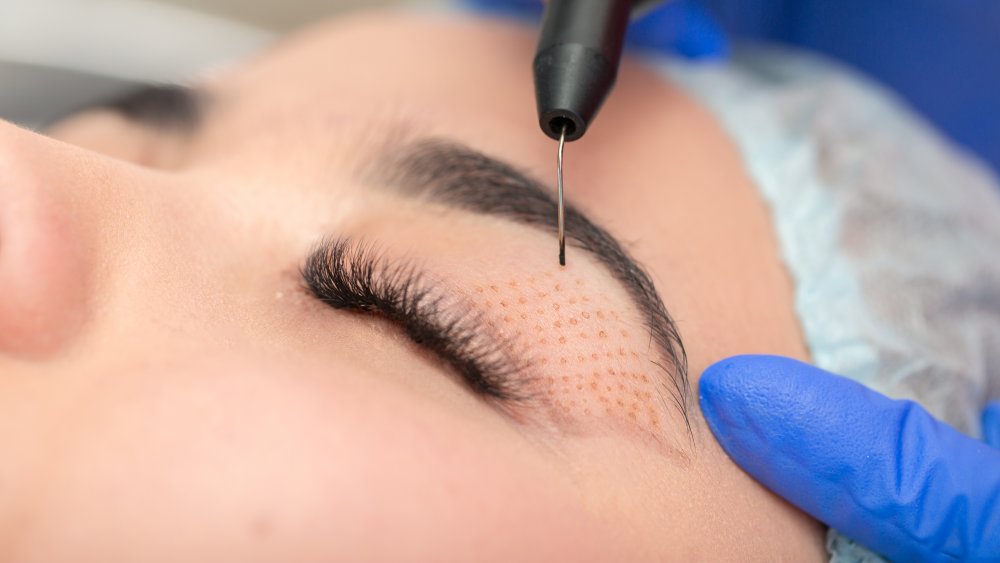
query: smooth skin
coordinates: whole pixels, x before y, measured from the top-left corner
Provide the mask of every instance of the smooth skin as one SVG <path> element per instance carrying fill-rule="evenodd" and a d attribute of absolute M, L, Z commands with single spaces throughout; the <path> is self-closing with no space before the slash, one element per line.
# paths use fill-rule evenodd
<path fill-rule="evenodd" d="M 397 328 L 378 318 L 332 310 L 304 293 L 298 272 L 308 252 L 323 236 L 350 236 L 376 242 L 388 255 L 419 261 L 457 293 L 473 296 L 496 282 L 548 283 L 552 290 L 523 292 L 526 318 L 510 321 L 524 333 L 552 318 L 552 305 L 599 301 L 616 314 L 622 349 L 636 350 L 648 367 L 648 335 L 620 287 L 584 253 L 571 247 L 566 270 L 557 268 L 555 237 L 526 227 L 401 200 L 376 190 L 357 173 L 400 140 L 430 136 L 458 140 L 551 184 L 556 146 L 536 130 L 530 72 L 533 29 L 496 22 L 371 14 L 326 23 L 286 40 L 259 57 L 201 81 L 211 100 L 203 127 L 189 135 L 159 132 L 102 110 L 79 114 L 42 135 L 0 123 L 0 496 L 0 560 L 23 562 L 80 561 L 585 560 L 823 560 L 822 527 L 756 483 L 728 459 L 692 405 L 690 435 L 672 406 L 664 405 L 660 429 L 620 422 L 616 414 L 566 418 L 558 427 L 539 423 L 545 413 L 519 411 L 477 397 L 451 370 L 406 340 Z M 718 123 L 696 103 L 647 69 L 627 60 L 616 93 L 585 140 L 567 147 L 567 196 L 617 237 L 648 268 L 687 345 L 692 389 L 707 365 L 735 353 L 764 352 L 808 359 L 792 308 L 792 286 L 782 267 L 765 207 Z M 565 344 L 533 342 L 526 349 L 539 357 L 585 356 L 594 344 L 578 340 Z M 575 295 L 554 296 L 555 285 L 580 281 Z M 557 364 L 536 377 L 565 376 Z"/>

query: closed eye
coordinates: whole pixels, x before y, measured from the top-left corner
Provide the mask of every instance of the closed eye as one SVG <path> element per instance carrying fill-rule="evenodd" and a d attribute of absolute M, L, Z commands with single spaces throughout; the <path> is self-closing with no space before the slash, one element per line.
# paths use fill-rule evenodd
<path fill-rule="evenodd" d="M 117 97 L 78 108 L 73 114 L 89 110 L 110 110 L 137 124 L 153 128 L 160 131 L 190 133 L 197 129 L 202 123 L 208 96 L 202 91 L 186 86 L 171 84 L 149 84 Z"/>
<path fill-rule="evenodd" d="M 486 336 L 483 332 L 487 325 L 473 311 L 438 292 L 413 265 L 391 263 L 368 246 L 346 239 L 331 239 L 323 242 L 311 253 L 302 270 L 302 277 L 309 292 L 319 300 L 336 309 L 380 316 L 399 326 L 411 341 L 436 356 L 460 375 L 473 390 L 482 396 L 503 401 L 519 401 L 527 399 L 527 365 L 508 352 L 510 348 L 499 335 Z"/>

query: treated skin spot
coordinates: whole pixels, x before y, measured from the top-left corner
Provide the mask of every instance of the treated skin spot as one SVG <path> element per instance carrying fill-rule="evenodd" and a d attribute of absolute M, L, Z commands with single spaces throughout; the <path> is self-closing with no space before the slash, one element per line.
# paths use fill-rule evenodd
<path fill-rule="evenodd" d="M 273 520 L 266 516 L 261 515 L 254 518 L 250 524 L 250 535 L 256 539 L 265 539 L 271 535 L 274 528 L 274 524 Z"/>
<path fill-rule="evenodd" d="M 647 373 L 651 369 L 647 338 L 631 340 L 630 335 L 639 333 L 640 319 L 624 320 L 631 315 L 618 312 L 605 295 L 589 292 L 584 278 L 564 278 L 548 271 L 545 276 L 510 279 L 497 284 L 484 283 L 474 287 L 470 295 L 485 311 L 484 325 L 499 325 L 502 333 L 514 339 L 508 346 L 512 353 L 529 360 L 533 373 L 525 393 L 538 398 L 539 409 L 555 423 L 592 424 L 594 429 L 620 428 L 640 431 L 649 435 L 666 425 L 667 413 L 658 398 L 660 379 Z"/>

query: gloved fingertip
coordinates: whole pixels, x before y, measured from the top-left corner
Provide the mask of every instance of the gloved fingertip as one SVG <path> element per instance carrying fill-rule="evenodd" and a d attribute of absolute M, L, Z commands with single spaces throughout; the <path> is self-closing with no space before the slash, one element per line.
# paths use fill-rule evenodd
<path fill-rule="evenodd" d="M 699 381 L 699 393 L 704 405 L 710 408 L 716 408 L 724 403 L 742 397 L 747 390 L 756 389 L 773 385 L 782 386 L 787 384 L 787 380 L 774 375 L 794 373 L 804 370 L 816 370 L 818 369 L 800 361 L 785 357 L 769 355 L 736 355 L 717 362 L 706 368 Z"/>
<path fill-rule="evenodd" d="M 755 427 L 754 421 L 775 415 L 778 410 L 788 407 L 791 403 L 781 403 L 779 399 L 789 391 L 789 375 L 806 370 L 817 370 L 812 366 L 786 357 L 763 355 L 739 355 L 722 360 L 708 367 L 703 373 L 699 381 L 699 402 L 703 415 L 722 446 L 733 456 L 739 450 L 754 449 L 757 436 L 745 430 Z M 732 428 L 741 428 L 741 432 L 732 432 Z"/>
<path fill-rule="evenodd" d="M 982 415 L 982 428 L 983 440 L 988 444 L 996 448 L 1000 448 L 1000 401 L 988 404 Z"/>
<path fill-rule="evenodd" d="M 698 384 L 698 399 L 703 414 L 713 431 L 717 434 L 724 421 L 723 418 L 733 410 L 734 402 L 739 397 L 728 391 L 740 387 L 747 374 L 752 373 L 755 359 L 751 356 L 735 356 L 715 363 L 709 366 L 702 374 Z"/>

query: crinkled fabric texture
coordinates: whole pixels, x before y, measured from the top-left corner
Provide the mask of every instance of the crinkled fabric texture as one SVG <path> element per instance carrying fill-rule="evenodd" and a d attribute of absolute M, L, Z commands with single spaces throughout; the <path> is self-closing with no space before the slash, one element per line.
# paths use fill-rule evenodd
<path fill-rule="evenodd" d="M 1000 190 L 987 168 L 958 151 L 887 91 L 826 60 L 786 50 L 757 48 L 737 50 L 727 65 L 694 65 L 677 61 L 661 63 L 666 73 L 713 110 L 740 148 L 750 172 L 771 209 L 783 255 L 796 287 L 795 305 L 815 365 L 851 377 L 891 397 L 915 399 L 935 415 L 976 438 L 980 434 L 979 415 L 987 399 L 1000 397 Z M 832 532 L 827 544 L 834 561 L 875 561 L 879 558 Z"/>

